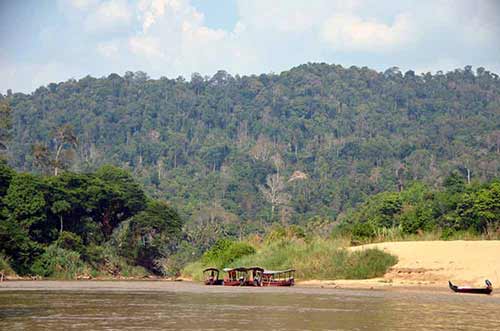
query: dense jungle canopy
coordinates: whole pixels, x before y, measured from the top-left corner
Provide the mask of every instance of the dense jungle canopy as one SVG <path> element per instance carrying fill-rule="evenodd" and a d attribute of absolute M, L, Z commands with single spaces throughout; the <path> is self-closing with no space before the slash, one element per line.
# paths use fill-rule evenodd
<path fill-rule="evenodd" d="M 474 71 L 469 66 L 449 72 L 417 75 L 414 71 L 400 72 L 397 67 L 380 72 L 365 68 L 315 63 L 301 65 L 285 72 L 246 76 L 232 76 L 222 70 L 208 78 L 194 73 L 190 79 L 151 79 L 143 72 L 128 72 L 123 76 L 115 74 L 100 78 L 86 77 L 41 87 L 30 94 L 8 92 L 1 101 L 11 109 L 12 137 L 9 149 L 11 165 L 18 171 L 27 171 L 49 175 L 65 169 L 77 172 L 93 172 L 106 163 L 128 170 L 151 197 L 170 201 L 198 234 L 211 232 L 225 235 L 240 236 L 275 222 L 304 225 L 312 216 L 332 220 L 344 217 L 350 209 L 375 194 L 386 191 L 403 191 L 416 180 L 434 189 L 442 187 L 444 179 L 454 170 L 466 181 L 488 181 L 498 176 L 500 167 L 500 78 L 482 67 Z"/>

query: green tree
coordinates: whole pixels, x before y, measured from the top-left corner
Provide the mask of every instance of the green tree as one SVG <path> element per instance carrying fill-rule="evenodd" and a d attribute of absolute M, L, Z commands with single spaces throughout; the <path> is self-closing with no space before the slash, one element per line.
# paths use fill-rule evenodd
<path fill-rule="evenodd" d="M 174 251 L 179 240 L 183 224 L 180 217 L 176 211 L 165 202 L 155 201 L 150 201 L 145 210 L 132 217 L 126 230 L 126 235 L 125 242 L 121 246 L 121 254 L 125 256 L 132 262 L 142 266 L 155 273 L 163 273 L 164 271 L 160 260 L 170 255 Z"/>
<path fill-rule="evenodd" d="M 58 200 L 53 203 L 51 207 L 51 211 L 56 215 L 59 216 L 60 222 L 60 236 L 63 232 L 63 219 L 64 215 L 65 215 L 71 211 L 71 205 L 66 201 L 62 200 Z"/>
<path fill-rule="evenodd" d="M 11 109 L 7 102 L 0 100 L 0 158 L 5 158 L 8 150 L 8 147 L 11 136 L 12 123 L 11 118 Z"/>

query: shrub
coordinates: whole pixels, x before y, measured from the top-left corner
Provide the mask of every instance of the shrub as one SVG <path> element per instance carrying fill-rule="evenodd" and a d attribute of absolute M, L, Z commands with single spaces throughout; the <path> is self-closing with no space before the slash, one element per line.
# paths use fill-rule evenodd
<path fill-rule="evenodd" d="M 363 243 L 372 238 L 375 237 L 376 231 L 375 233 L 375 228 L 372 224 L 368 223 L 357 223 L 352 226 L 351 242 L 355 245 Z"/>
<path fill-rule="evenodd" d="M 71 232 L 63 231 L 60 235 L 56 242 L 57 246 L 63 249 L 80 253 L 83 253 L 85 250 L 84 246 L 83 246 L 81 237 Z"/>
<path fill-rule="evenodd" d="M 78 274 L 84 273 L 85 270 L 85 266 L 83 262 L 80 258 L 80 254 L 77 252 L 68 250 L 61 248 L 56 245 L 52 245 L 47 247 L 44 253 L 34 262 L 31 270 L 34 274 L 46 277 L 50 277 L 68 279 L 75 279 Z"/>
<path fill-rule="evenodd" d="M 387 272 L 388 268 L 396 264 L 397 262 L 397 258 L 378 249 L 368 249 L 364 250 L 352 252 L 347 259 L 347 265 L 345 279 L 365 279 L 383 276 Z"/>
<path fill-rule="evenodd" d="M 83 260 L 87 262 L 95 268 L 99 268 L 106 263 L 105 249 L 103 246 L 99 246 L 94 244 L 89 244 L 86 248 L 83 254 L 82 255 Z"/>
<path fill-rule="evenodd" d="M 16 274 L 10 265 L 10 258 L 2 254 L 0 254 L 0 273 L 3 273 L 4 276 L 15 276 Z"/>
<path fill-rule="evenodd" d="M 255 249 L 247 243 L 241 242 L 235 242 L 225 239 L 221 239 L 216 242 L 214 246 L 203 255 L 201 260 L 204 265 L 216 266 L 221 268 L 227 266 L 232 262 L 244 256 L 256 253 L 255 252 Z"/>

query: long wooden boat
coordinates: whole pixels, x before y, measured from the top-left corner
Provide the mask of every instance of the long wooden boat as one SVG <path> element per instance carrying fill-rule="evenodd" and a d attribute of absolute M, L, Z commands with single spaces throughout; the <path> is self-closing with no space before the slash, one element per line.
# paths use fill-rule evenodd
<path fill-rule="evenodd" d="M 204 270 L 203 269 L 204 281 L 205 285 L 223 285 L 223 279 L 219 279 L 219 270 L 216 268 L 211 267 Z"/>
<path fill-rule="evenodd" d="M 245 286 L 248 277 L 248 273 L 247 268 L 242 267 L 238 267 L 236 268 L 226 268 L 222 270 L 226 273 L 226 275 L 223 281 L 223 285 L 226 286 Z"/>
<path fill-rule="evenodd" d="M 294 286 L 294 275 L 295 269 L 286 269 L 288 270 L 274 271 L 268 270 L 264 270 L 262 277 L 262 286 Z"/>
<path fill-rule="evenodd" d="M 449 280 L 449 286 L 451 290 L 458 293 L 462 293 L 483 294 L 490 294 L 493 290 L 492 283 L 488 280 L 485 281 L 487 287 L 483 288 L 463 287 L 457 286 L 453 284 Z"/>
<path fill-rule="evenodd" d="M 262 276 L 264 269 L 260 267 L 255 266 L 253 267 L 224 268 L 224 272 L 226 272 L 223 283 L 224 286 L 262 286 Z"/>
<path fill-rule="evenodd" d="M 246 268 L 247 270 L 247 278 L 245 284 L 245 286 L 262 286 L 262 282 L 264 269 L 260 267 L 256 266 Z"/>

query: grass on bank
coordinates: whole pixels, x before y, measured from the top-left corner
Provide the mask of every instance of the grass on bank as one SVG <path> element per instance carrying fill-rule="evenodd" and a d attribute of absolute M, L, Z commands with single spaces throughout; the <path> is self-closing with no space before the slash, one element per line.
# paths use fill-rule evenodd
<path fill-rule="evenodd" d="M 223 267 L 240 266 L 259 266 L 269 269 L 278 270 L 292 268 L 296 269 L 296 278 L 301 280 L 314 279 L 365 279 L 379 277 L 385 274 L 389 268 L 397 263 L 396 257 L 378 249 L 370 249 L 352 252 L 347 249 L 343 241 L 324 239 L 318 237 L 307 240 L 300 238 L 287 238 L 271 241 L 265 240 L 255 252 L 235 259 Z M 205 267 L 214 265 L 202 258 L 201 260 L 190 264 L 183 270 L 183 275 L 199 281 L 202 277 L 202 271 Z"/>
<path fill-rule="evenodd" d="M 2 274 L 5 277 L 15 277 L 16 275 L 15 271 L 14 271 L 10 265 L 10 261 L 8 257 L 1 254 L 0 255 L 0 278 Z"/>

